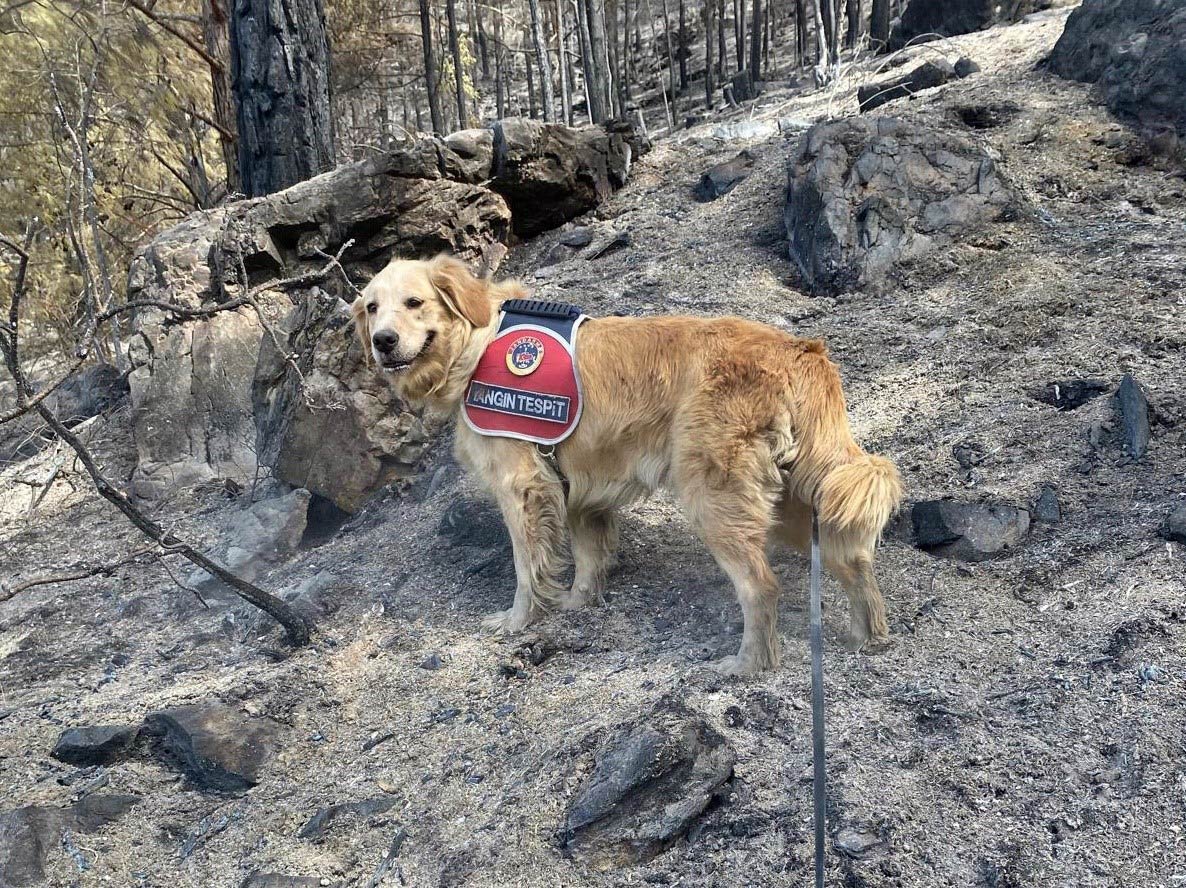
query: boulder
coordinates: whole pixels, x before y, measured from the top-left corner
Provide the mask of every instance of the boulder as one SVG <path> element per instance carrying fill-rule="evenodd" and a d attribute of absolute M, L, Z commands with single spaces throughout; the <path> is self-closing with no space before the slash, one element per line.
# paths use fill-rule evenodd
<path fill-rule="evenodd" d="M 565 853 L 594 869 L 601 871 L 648 861 L 683 837 L 712 802 L 730 791 L 736 755 L 723 736 L 699 716 L 688 711 L 680 702 L 666 699 L 636 722 L 625 725 L 603 741 L 590 774 L 582 783 L 570 805 L 558 838 Z"/>
<path fill-rule="evenodd" d="M 939 37 L 948 37 L 974 32 L 990 26 L 996 21 L 996 3 L 992 0 L 910 0 L 890 35 L 888 49 L 896 51 L 912 41 L 921 42 Z"/>
<path fill-rule="evenodd" d="M 268 336 L 261 344 L 252 387 L 257 452 L 262 463 L 272 467 L 274 476 L 324 497 L 346 512 L 356 512 L 371 493 L 387 484 L 414 474 L 429 439 L 419 419 L 399 400 L 392 388 L 369 366 L 347 315 L 326 306 L 326 300 L 312 294 L 303 297 L 279 326 L 281 347 L 290 355 L 298 355 L 299 375 Z"/>
<path fill-rule="evenodd" d="M 494 147 L 494 166 L 490 187 L 504 197 L 511 210 L 513 231 L 520 237 L 529 237 L 557 226 L 595 207 L 625 182 L 639 143 L 621 127 L 612 133 L 601 127 L 572 128 L 562 125 L 517 118 L 497 122 L 493 125 Z"/>
<path fill-rule="evenodd" d="M 930 60 L 900 77 L 877 83 L 860 86 L 858 90 L 859 111 L 864 113 L 899 98 L 910 97 L 923 90 L 940 86 L 956 78 L 955 68 L 944 59 Z"/>
<path fill-rule="evenodd" d="M 912 510 L 912 522 L 918 547 L 942 556 L 967 561 L 982 561 L 1003 553 L 1019 545 L 1029 531 L 1030 512 L 1009 506 L 992 504 L 981 505 L 940 500 L 915 503 Z"/>
<path fill-rule="evenodd" d="M 267 718 L 251 719 L 234 707 L 221 704 L 197 704 L 151 713 L 145 718 L 144 733 L 156 740 L 156 750 L 163 760 L 183 772 L 196 789 L 237 794 L 245 791 L 256 784 L 263 769 L 277 749 L 280 725 Z"/>
<path fill-rule="evenodd" d="M 334 884 L 315 876 L 297 876 L 275 873 L 257 872 L 249 875 L 242 884 L 242 888 L 317 888 L 324 885 Z"/>
<path fill-rule="evenodd" d="M 128 381 L 120 371 L 110 364 L 101 363 L 84 368 L 71 376 L 48 398 L 48 405 L 66 425 L 70 427 L 119 405 L 129 394 Z"/>
<path fill-rule="evenodd" d="M 808 287 L 815 292 L 834 293 L 862 285 L 879 283 L 897 263 L 917 258 L 938 247 L 948 245 L 971 230 L 1016 214 L 1019 204 L 1017 193 L 985 150 L 962 134 L 891 118 L 856 117 L 815 124 L 806 132 L 789 161 L 787 199 L 784 215 L 791 255 Z"/>
<path fill-rule="evenodd" d="M 67 729 L 61 733 L 51 753 L 54 758 L 69 764 L 84 767 L 109 764 L 119 760 L 129 753 L 138 736 L 139 728 L 128 726 L 91 726 Z"/>
<path fill-rule="evenodd" d="M 484 182 L 490 178 L 494 160 L 493 143 L 493 132 L 489 129 L 469 129 L 452 133 L 444 138 L 441 153 L 443 174 L 452 180 L 476 184 Z"/>
<path fill-rule="evenodd" d="M 1122 379 L 1114 397 L 1114 407 L 1120 421 L 1119 436 L 1120 443 L 1126 453 L 1134 460 L 1140 460 L 1147 451 L 1151 436 L 1148 400 L 1140 384 L 1129 374 L 1125 374 Z"/>
<path fill-rule="evenodd" d="M 1064 78 L 1096 84 L 1099 95 L 1114 114 L 1153 132 L 1169 129 L 1181 136 L 1186 135 L 1186 6 L 1179 0 L 1086 0 L 1069 15 L 1063 32 L 1048 58 L 1049 70 Z"/>
<path fill-rule="evenodd" d="M 45 879 L 45 862 L 50 849 L 61 847 L 63 829 L 90 834 L 118 818 L 139 801 L 138 796 L 111 794 L 91 794 L 67 807 L 29 805 L 0 813 L 0 888 L 20 888 L 41 884 Z"/>
<path fill-rule="evenodd" d="M 210 556 L 248 582 L 261 574 L 266 567 L 280 563 L 297 550 L 305 531 L 310 494 L 307 489 L 299 489 L 254 503 L 229 520 L 222 534 L 222 539 Z M 222 582 L 199 568 L 188 577 L 188 584 L 204 591 L 218 591 Z"/>
<path fill-rule="evenodd" d="M 981 71 L 979 64 L 969 57 L 963 56 L 958 59 L 954 66 L 954 72 L 957 78 L 965 78 Z"/>
<path fill-rule="evenodd" d="M 744 150 L 731 160 L 715 165 L 707 170 L 701 177 L 694 189 L 694 195 L 699 202 L 712 201 L 726 194 L 748 177 L 754 166 L 756 159 L 754 153 Z"/>

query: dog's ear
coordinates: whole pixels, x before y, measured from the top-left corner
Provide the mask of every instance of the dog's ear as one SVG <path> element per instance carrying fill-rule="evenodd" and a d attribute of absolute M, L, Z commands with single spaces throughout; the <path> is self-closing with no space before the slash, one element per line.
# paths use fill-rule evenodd
<path fill-rule="evenodd" d="M 359 341 L 365 361 L 368 366 L 372 363 L 371 334 L 368 315 L 366 311 L 366 296 L 360 293 L 351 305 L 349 309 L 353 322 L 355 331 Z"/>
<path fill-rule="evenodd" d="M 452 312 L 477 327 L 484 327 L 490 323 L 492 316 L 492 309 L 488 282 L 475 277 L 464 263 L 448 255 L 440 255 L 431 261 L 429 271 L 431 283 L 440 294 Z"/>

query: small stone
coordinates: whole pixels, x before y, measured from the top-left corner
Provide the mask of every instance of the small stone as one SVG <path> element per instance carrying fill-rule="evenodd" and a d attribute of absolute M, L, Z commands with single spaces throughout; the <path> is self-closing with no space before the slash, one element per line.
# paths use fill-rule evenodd
<path fill-rule="evenodd" d="M 560 243 L 568 247 L 576 249 L 581 249 L 591 244 L 594 238 L 594 232 L 592 228 L 588 226 L 579 226 L 562 233 L 559 239 Z"/>
<path fill-rule="evenodd" d="M 1048 485 L 1044 485 L 1034 505 L 1033 514 L 1035 521 L 1050 525 L 1057 524 L 1061 519 L 1061 508 L 1055 489 Z"/>
<path fill-rule="evenodd" d="M 962 79 L 967 77 L 974 73 L 981 72 L 981 67 L 969 57 L 965 56 L 958 59 L 954 66 L 954 71 L 957 77 Z"/>
<path fill-rule="evenodd" d="M 419 668 L 430 671 L 435 671 L 440 669 L 444 666 L 444 662 L 438 652 L 434 652 L 419 663 Z"/>
<path fill-rule="evenodd" d="M 503 704 L 497 707 L 494 713 L 495 717 L 499 719 L 506 718 L 515 712 L 517 707 L 513 704 Z"/>
<path fill-rule="evenodd" d="M 1181 543 L 1186 543 L 1186 503 L 1182 503 L 1172 510 L 1167 516 L 1162 529 L 1162 534 L 1165 539 Z"/>
<path fill-rule="evenodd" d="M 1138 672 L 1142 682 L 1159 684 L 1167 682 L 1169 678 L 1167 671 L 1156 664 L 1145 663 L 1140 665 Z"/>
<path fill-rule="evenodd" d="M 435 712 L 431 717 L 433 722 L 438 723 L 447 723 L 452 721 L 460 714 L 461 710 L 454 707 L 448 707 Z"/>
<path fill-rule="evenodd" d="M 876 847 L 881 844 L 881 840 L 873 833 L 850 827 L 843 827 L 835 834 L 834 845 L 838 851 L 852 858 L 862 857 Z"/>
<path fill-rule="evenodd" d="M 911 516 L 917 545 L 921 548 L 939 555 L 967 561 L 981 561 L 1016 547 L 1028 533 L 1030 522 L 1030 512 L 1009 506 L 995 504 L 979 505 L 942 500 L 918 502 L 914 505 Z"/>
<path fill-rule="evenodd" d="M 728 193 L 751 174 L 757 157 L 751 152 L 745 149 L 731 160 L 715 165 L 707 170 L 700 178 L 694 190 L 694 195 L 697 201 L 708 202 L 716 199 Z"/>
<path fill-rule="evenodd" d="M 1052 382 L 1043 387 L 1030 389 L 1030 395 L 1035 399 L 1064 411 L 1074 410 L 1107 391 L 1109 387 L 1108 381 L 1101 379 L 1067 379 Z"/>
<path fill-rule="evenodd" d="M 1115 396 L 1115 405 L 1122 424 L 1122 437 L 1121 442 L 1126 452 L 1135 460 L 1141 459 L 1147 451 L 1150 439 L 1149 404 L 1143 389 L 1131 374 L 1124 374 Z"/>

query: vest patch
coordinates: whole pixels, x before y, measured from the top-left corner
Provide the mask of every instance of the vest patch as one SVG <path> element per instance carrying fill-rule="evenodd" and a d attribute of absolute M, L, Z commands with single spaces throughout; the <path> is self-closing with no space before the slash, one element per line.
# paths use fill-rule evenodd
<path fill-rule="evenodd" d="M 482 435 L 513 438 L 544 445 L 557 444 L 572 434 L 581 415 L 582 396 L 575 356 L 576 331 L 586 318 L 575 307 L 515 300 L 504 304 L 497 332 L 480 359 L 466 392 L 462 417 L 471 429 Z"/>

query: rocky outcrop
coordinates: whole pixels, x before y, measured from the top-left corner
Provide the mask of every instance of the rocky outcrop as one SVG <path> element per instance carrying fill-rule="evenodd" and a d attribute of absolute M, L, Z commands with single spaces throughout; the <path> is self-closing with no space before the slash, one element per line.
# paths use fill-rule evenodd
<path fill-rule="evenodd" d="M 311 179 L 277 194 L 198 213 L 158 236 L 135 256 L 129 275 L 128 299 L 205 309 L 241 295 L 244 277 L 251 287 L 316 269 L 349 241 L 341 262 L 357 286 L 396 254 L 425 256 L 448 250 L 488 273 L 499 265 L 514 231 L 526 236 L 592 209 L 625 181 L 632 159 L 647 147 L 628 122 L 581 129 L 508 119 L 487 130 L 468 130 L 441 140 L 419 137 L 401 148 Z M 253 306 L 194 320 L 159 307 L 144 308 L 135 318 L 130 383 L 137 458 L 132 490 L 142 498 L 157 498 L 176 488 L 216 478 L 250 481 L 262 463 L 282 480 L 326 497 L 345 509 L 356 509 L 368 493 L 413 469 L 424 442 L 423 430 L 377 379 L 364 371 L 341 310 L 354 296 L 354 289 L 335 268 L 315 285 L 280 291 L 265 288 Z"/>
<path fill-rule="evenodd" d="M 264 766 L 278 748 L 279 724 L 265 718 L 251 719 L 232 707 L 221 704 L 198 704 L 152 713 L 145 718 L 143 733 L 156 739 L 156 747 L 164 761 L 180 770 L 197 789 L 235 794 L 243 792 L 256 784 Z"/>
<path fill-rule="evenodd" d="M 1085 0 L 1071 15 L 1047 62 L 1051 71 L 1064 78 L 1096 84 L 1102 99 L 1116 115 L 1153 132 L 1168 130 L 1186 137 L 1186 4 L 1173 0 Z"/>
<path fill-rule="evenodd" d="M 1020 200 L 987 151 L 961 134 L 890 118 L 856 117 L 816 124 L 807 131 L 789 162 L 787 200 L 784 216 L 791 258 L 797 264 L 806 285 L 815 292 L 834 293 L 879 281 L 898 263 L 920 257 L 938 247 L 948 245 L 970 230 L 1017 213 Z"/>
<path fill-rule="evenodd" d="M 140 800 L 136 795 L 96 794 L 87 796 L 67 807 L 29 805 L 0 813 L 0 886 L 18 888 L 42 884 L 46 878 L 45 863 L 51 849 L 62 847 L 68 839 L 68 831 L 90 834 L 120 817 Z M 67 850 L 74 846 L 66 845 Z"/>

